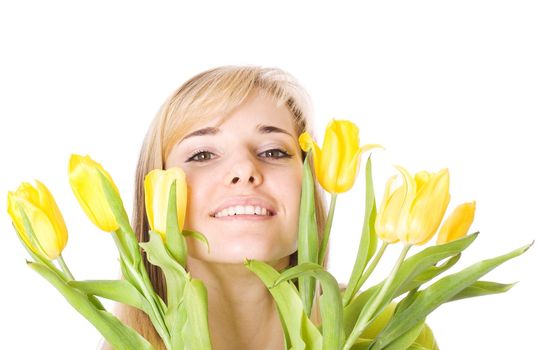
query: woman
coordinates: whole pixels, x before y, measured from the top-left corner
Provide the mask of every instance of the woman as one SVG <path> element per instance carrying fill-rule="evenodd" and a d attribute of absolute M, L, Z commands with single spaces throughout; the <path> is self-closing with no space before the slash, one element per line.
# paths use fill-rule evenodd
<path fill-rule="evenodd" d="M 144 176 L 152 170 L 180 167 L 185 171 L 188 185 L 188 200 L 185 228 L 203 233 L 209 241 L 210 252 L 199 241 L 188 238 L 188 255 L 187 268 L 194 277 L 203 280 L 208 290 L 209 324 L 213 349 L 284 349 L 284 340 L 278 313 L 271 296 L 260 280 L 242 264 L 245 258 L 262 260 L 271 263 L 278 271 L 296 263 L 296 239 L 301 186 L 302 166 L 305 155 L 300 149 L 297 139 L 302 132 L 311 130 L 309 100 L 307 95 L 291 76 L 281 70 L 255 67 L 220 67 L 199 74 L 182 85 L 164 104 L 150 127 L 141 151 L 136 177 L 136 192 L 133 217 L 134 227 L 140 241 L 148 241 L 148 226 L 144 205 Z M 117 313 L 122 321 L 135 329 L 148 339 L 158 350 L 164 347 L 146 315 L 135 309 L 121 305 Z M 145 261 L 146 267 L 156 290 L 166 301 L 163 277 L 158 269 Z M 319 218 L 319 233 L 324 224 L 324 211 L 320 191 L 317 195 L 317 214 Z"/>

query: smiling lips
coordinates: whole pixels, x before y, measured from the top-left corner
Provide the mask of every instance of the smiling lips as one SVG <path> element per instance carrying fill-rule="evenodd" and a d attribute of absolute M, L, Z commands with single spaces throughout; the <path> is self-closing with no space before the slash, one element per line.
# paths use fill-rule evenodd
<path fill-rule="evenodd" d="M 240 198 L 242 199 L 229 200 L 219 207 L 211 216 L 220 219 L 254 219 L 256 220 L 267 219 L 275 215 L 275 210 L 265 202 L 258 199 Z"/>

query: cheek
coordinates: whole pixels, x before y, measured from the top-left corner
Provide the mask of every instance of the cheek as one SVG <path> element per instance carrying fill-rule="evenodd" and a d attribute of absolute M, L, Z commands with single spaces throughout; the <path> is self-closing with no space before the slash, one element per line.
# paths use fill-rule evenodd
<path fill-rule="evenodd" d="M 286 209 L 288 215 L 291 219 L 296 220 L 298 219 L 301 195 L 302 177 L 302 169 L 293 168 L 291 171 L 283 172 L 274 174 L 272 184 L 272 191 L 275 195 L 280 197 Z"/>
<path fill-rule="evenodd" d="M 206 215 L 207 207 L 206 209 L 203 204 L 208 203 L 208 199 L 211 193 L 211 188 L 216 188 L 215 177 L 210 177 L 203 174 L 186 173 L 186 179 L 188 191 L 187 196 L 187 207 L 185 224 L 187 229 L 194 228 L 194 227 L 197 216 Z"/>

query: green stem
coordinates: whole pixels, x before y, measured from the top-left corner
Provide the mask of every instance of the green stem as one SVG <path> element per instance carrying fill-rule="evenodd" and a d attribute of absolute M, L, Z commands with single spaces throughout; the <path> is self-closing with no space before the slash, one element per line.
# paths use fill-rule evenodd
<path fill-rule="evenodd" d="M 349 336 L 343 350 L 349 350 L 368 325 L 375 315 L 387 293 L 394 279 L 408 252 L 412 245 L 413 244 L 406 244 L 403 249 L 397 261 L 382 287 L 377 293 L 375 299 L 365 307 L 367 307 L 366 312 L 362 312 L 363 316 L 359 318 L 353 330 Z"/>
<path fill-rule="evenodd" d="M 318 262 L 322 267 L 327 251 L 327 247 L 334 214 L 337 196 L 337 193 L 331 193 L 331 201 L 327 219 L 325 226 L 323 235 L 323 239 L 320 246 L 318 258 Z"/>
<path fill-rule="evenodd" d="M 378 264 L 386 249 L 389 243 L 383 240 L 383 243 L 379 249 L 376 255 L 373 259 L 368 267 L 362 275 L 354 289 L 355 291 L 351 295 L 350 300 L 343 300 L 343 306 L 347 306 L 357 291 L 359 291 L 365 282 L 370 276 L 373 271 Z"/>
<path fill-rule="evenodd" d="M 74 280 L 74 278 L 68 267 L 63 258 L 61 254 L 60 254 L 57 259 L 61 267 L 63 272 L 72 280 Z"/>
<path fill-rule="evenodd" d="M 167 349 L 171 349 L 170 334 L 164 320 L 164 313 L 161 307 L 157 305 L 155 295 L 149 279 L 141 277 L 140 273 L 133 267 L 133 263 L 129 258 L 129 256 L 116 232 L 115 231 L 112 235 L 119 250 L 120 254 L 120 258 L 124 261 L 124 266 L 129 269 L 131 276 L 136 280 L 134 281 L 149 303 L 151 307 L 154 317 L 157 321 L 159 323 L 156 328 L 162 339 Z"/>

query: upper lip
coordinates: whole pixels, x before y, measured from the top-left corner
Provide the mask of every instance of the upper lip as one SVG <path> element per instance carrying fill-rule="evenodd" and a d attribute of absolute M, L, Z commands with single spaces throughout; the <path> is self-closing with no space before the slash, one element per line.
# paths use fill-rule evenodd
<path fill-rule="evenodd" d="M 251 206 L 265 208 L 269 211 L 272 216 L 276 214 L 276 211 L 269 201 L 263 198 L 255 196 L 244 196 L 242 197 L 237 197 L 229 198 L 221 203 L 217 208 L 218 209 L 213 210 L 210 214 L 213 218 L 219 212 L 226 208 L 234 206 Z"/>

